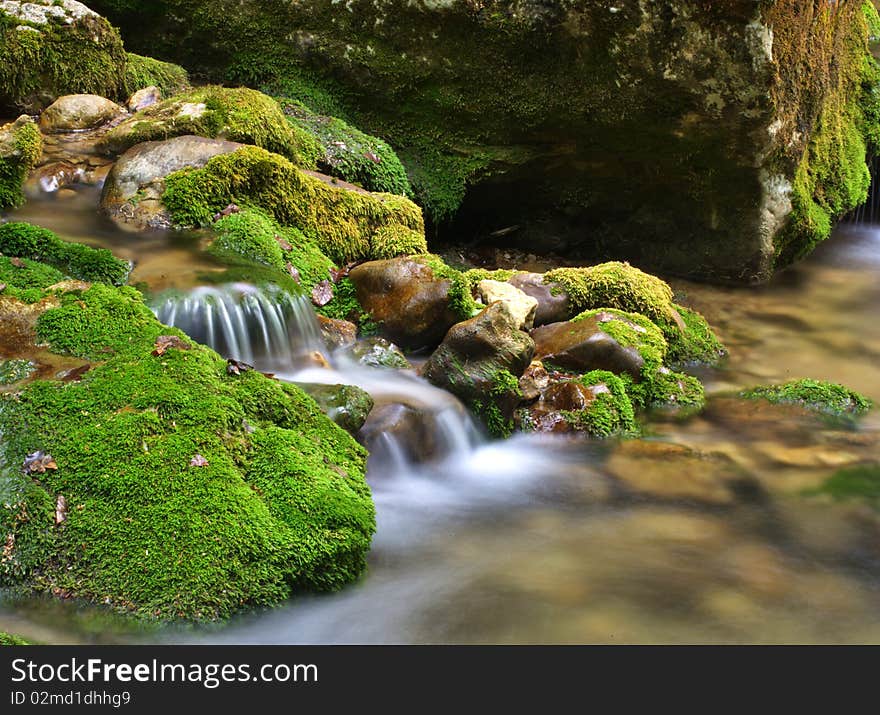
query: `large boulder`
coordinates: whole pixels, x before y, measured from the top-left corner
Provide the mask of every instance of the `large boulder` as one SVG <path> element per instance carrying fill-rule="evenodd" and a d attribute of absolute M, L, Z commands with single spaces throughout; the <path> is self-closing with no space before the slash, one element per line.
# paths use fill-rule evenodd
<path fill-rule="evenodd" d="M 834 220 L 866 197 L 865 143 L 878 135 L 873 90 L 878 70 L 867 48 L 869 3 L 853 0 L 817 3 L 800 0 L 709 2 L 702 0 L 568 0 L 451 0 L 432 2 L 353 0 L 344 12 L 332 1 L 242 3 L 237 0 L 165 0 L 136 4 L 98 0 L 125 27 L 127 40 L 213 74 L 275 83 L 279 91 L 328 108 L 345 96 L 358 126 L 391 140 L 409 170 L 416 193 L 438 223 L 456 215 L 461 225 L 491 232 L 518 225 L 507 240 L 568 251 L 590 250 L 705 279 L 745 282 L 761 281 L 827 236 Z"/>
<path fill-rule="evenodd" d="M 183 136 L 161 142 L 146 142 L 132 147 L 116 162 L 105 183 L 101 202 L 102 209 L 119 224 L 137 229 L 170 227 L 171 221 L 161 201 L 165 177 L 184 168 L 203 167 L 212 157 L 236 151 L 241 145 L 236 143 L 194 136 Z"/>
<path fill-rule="evenodd" d="M 118 31 L 104 19 L 85 5 L 75 0 L 32 0 L 28 2 L 5 0 L 0 5 L 0 115 L 11 109 L 36 113 L 53 102 L 58 96 L 77 93 L 87 93 L 110 97 L 116 97 L 123 88 L 126 58 Z"/>
<path fill-rule="evenodd" d="M 458 320 L 448 306 L 450 282 L 436 277 L 432 268 L 416 258 L 401 257 L 388 260 L 367 262 L 351 270 L 349 277 L 356 289 L 358 301 L 366 312 L 376 321 L 382 334 L 401 347 L 411 349 L 436 346 L 448 331 Z"/>
<path fill-rule="evenodd" d="M 121 120 L 127 113 L 122 107 L 108 99 L 97 95 L 89 94 L 76 94 L 62 96 L 45 109 L 40 117 L 40 129 L 45 133 L 59 133 L 92 129 L 115 120 Z"/>
<path fill-rule="evenodd" d="M 494 302 L 476 316 L 452 326 L 441 344 L 424 365 L 422 375 L 433 384 L 447 390 L 461 399 L 471 408 L 493 435 L 502 436 L 511 432 L 513 414 L 522 397 L 518 381 L 530 364 L 535 350 L 535 345 L 531 338 L 519 329 L 518 322 L 504 302 Z"/>

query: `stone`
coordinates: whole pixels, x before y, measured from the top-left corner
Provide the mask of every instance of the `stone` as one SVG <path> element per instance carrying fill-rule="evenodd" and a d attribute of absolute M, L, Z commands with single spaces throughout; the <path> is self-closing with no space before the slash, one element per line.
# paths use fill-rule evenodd
<path fill-rule="evenodd" d="M 335 385 L 304 383 L 296 383 L 303 391 L 314 399 L 323 413 L 338 425 L 354 436 L 362 428 L 374 406 L 374 402 L 371 396 L 364 390 L 355 386 L 339 384 Z"/>
<path fill-rule="evenodd" d="M 84 175 L 82 168 L 65 161 L 56 161 L 41 166 L 31 173 L 26 182 L 24 188 L 26 195 L 31 196 L 36 196 L 42 193 L 55 193 L 78 182 Z"/>
<path fill-rule="evenodd" d="M 373 336 L 356 342 L 345 350 L 343 354 L 361 365 L 374 368 L 411 369 L 412 367 L 401 350 L 394 344 L 381 337 Z"/>
<path fill-rule="evenodd" d="M 602 329 L 601 314 L 581 320 L 549 324 L 535 329 L 531 333 L 536 345 L 535 357 L 542 361 L 579 372 L 587 372 L 593 370 L 607 370 L 616 374 L 627 373 L 639 381 L 645 361 L 636 348 L 622 345 Z"/>
<path fill-rule="evenodd" d="M 339 319 L 331 319 L 319 314 L 317 318 L 322 338 L 328 349 L 334 350 L 351 346 L 357 341 L 357 326 L 353 323 Z"/>
<path fill-rule="evenodd" d="M 544 274 L 529 272 L 520 272 L 515 274 L 509 279 L 509 283 L 537 301 L 536 313 L 534 319 L 534 325 L 539 326 L 568 320 L 574 316 L 570 299 L 568 295 L 559 284 L 551 282 L 544 284 Z"/>
<path fill-rule="evenodd" d="M 538 301 L 521 290 L 510 284 L 493 280 L 486 279 L 477 283 L 477 292 L 482 302 L 487 305 L 497 301 L 505 302 L 519 329 L 529 331 L 534 324 Z"/>
<path fill-rule="evenodd" d="M 130 112 L 134 113 L 156 104 L 162 99 L 162 92 L 157 86 L 151 85 L 151 86 L 140 89 L 133 93 L 126 102 L 126 106 Z"/>
<path fill-rule="evenodd" d="M 96 95 L 84 94 L 75 94 L 60 97 L 41 113 L 39 124 L 42 132 L 47 133 L 61 133 L 93 129 L 116 120 L 120 120 L 127 115 L 126 110 L 111 100 Z"/>
<path fill-rule="evenodd" d="M 541 394 L 550 384 L 550 376 L 540 361 L 533 361 L 526 369 L 524 373 L 519 380 L 519 387 L 522 394 L 522 398 L 524 402 L 530 402 L 536 400 Z"/>
<path fill-rule="evenodd" d="M 402 457 L 412 463 L 424 462 L 435 456 L 438 449 L 435 426 L 430 412 L 411 405 L 400 403 L 390 403 L 377 406 L 372 411 L 357 436 L 358 441 L 370 451 L 371 457 L 383 460 L 392 460 Z"/>
<path fill-rule="evenodd" d="M 378 325 L 381 334 L 404 349 L 416 349 L 436 346 L 457 320 L 448 304 L 450 281 L 436 278 L 430 267 L 419 261 L 408 257 L 364 263 L 350 270 L 349 277 L 355 287 L 358 300 L 365 312 L 370 313 Z"/>
<path fill-rule="evenodd" d="M 422 374 L 429 382 L 454 394 L 471 407 L 493 434 L 503 436 L 512 430 L 512 415 L 521 398 L 518 382 L 532 360 L 536 345 L 529 336 L 517 328 L 517 321 L 512 315 L 506 303 L 496 301 L 471 319 L 459 323 L 450 328 L 442 343 L 423 366 Z"/>
<path fill-rule="evenodd" d="M 106 179 L 101 200 L 102 210 L 120 225 L 138 230 L 170 227 L 171 222 L 162 204 L 163 180 L 167 175 L 185 168 L 199 168 L 204 166 L 211 157 L 236 151 L 241 145 L 236 143 L 193 136 L 183 136 L 160 142 L 146 142 L 132 147 L 116 162 Z"/>

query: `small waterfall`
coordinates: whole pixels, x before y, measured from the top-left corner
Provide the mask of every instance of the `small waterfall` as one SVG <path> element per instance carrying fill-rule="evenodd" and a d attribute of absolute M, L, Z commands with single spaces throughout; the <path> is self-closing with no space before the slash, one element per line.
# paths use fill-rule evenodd
<path fill-rule="evenodd" d="M 880 223 L 880 188 L 878 188 L 878 178 L 880 178 L 880 157 L 871 157 L 868 162 L 871 178 L 871 182 L 867 199 L 864 203 L 851 211 L 844 219 L 845 222 L 857 225 L 864 225 Z"/>
<path fill-rule="evenodd" d="M 221 286 L 196 288 L 186 294 L 162 297 L 153 308 L 160 322 L 180 329 L 195 340 L 209 346 L 225 357 L 232 358 L 251 364 L 264 371 L 285 370 L 304 363 L 310 355 L 323 350 L 319 328 L 313 311 L 306 298 L 292 295 L 281 290 L 261 289 L 248 284 L 237 283 Z"/>

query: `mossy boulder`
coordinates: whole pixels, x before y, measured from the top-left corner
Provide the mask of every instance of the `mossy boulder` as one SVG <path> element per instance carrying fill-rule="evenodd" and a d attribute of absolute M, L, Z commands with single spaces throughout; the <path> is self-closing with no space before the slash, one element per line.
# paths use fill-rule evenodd
<path fill-rule="evenodd" d="M 435 223 L 457 217 L 458 228 L 489 232 L 516 225 L 508 241 L 636 259 L 639 264 L 716 281 L 760 282 L 827 236 L 836 218 L 865 198 L 868 181 L 864 155 L 880 134 L 880 113 L 876 96 L 877 68 L 868 48 L 868 35 L 877 15 L 871 3 L 854 0 L 806 3 L 802 0 L 748 2 L 573 0 L 566 2 L 523 2 L 511 0 L 423 2 L 354 0 L 343 13 L 332 0 L 295 3 L 273 0 L 256 4 L 227 0 L 96 0 L 123 27 L 128 41 L 219 77 L 269 86 L 322 112 L 338 113 L 364 130 L 388 139 L 408 168 L 413 189 Z"/>
<path fill-rule="evenodd" d="M 799 379 L 777 385 L 759 386 L 742 392 L 741 396 L 750 399 L 764 400 L 776 404 L 791 404 L 800 406 L 810 410 L 835 416 L 858 416 L 873 408 L 872 400 L 840 384 L 811 379 Z"/>
<path fill-rule="evenodd" d="M 132 95 L 138 91 L 150 87 L 156 87 L 164 98 L 180 94 L 190 89 L 189 77 L 187 71 L 178 65 L 129 52 L 126 57 L 124 84 L 124 92 L 127 97 Z"/>
<path fill-rule="evenodd" d="M 288 123 L 279 105 L 274 99 L 252 89 L 208 86 L 194 89 L 174 96 L 141 110 L 115 127 L 102 138 L 101 147 L 107 154 L 116 155 L 144 141 L 158 141 L 184 135 L 193 135 L 254 145 L 285 156 L 298 165 L 307 168 L 316 168 L 317 143 L 310 135 Z"/>
<path fill-rule="evenodd" d="M 15 110 L 37 113 L 60 96 L 70 94 L 94 94 L 114 98 L 118 97 L 124 85 L 126 57 L 118 31 L 106 20 L 81 3 L 71 0 L 33 0 L 29 2 L 4 2 L 0 8 L 0 112 Z"/>
<path fill-rule="evenodd" d="M 92 367 L 77 382 L 35 381 L 0 402 L 0 428 L 5 436 L 0 453 L 0 532 L 6 535 L 7 548 L 0 569 L 0 584 L 15 589 L 79 598 L 152 619 L 217 619 L 248 607 L 276 604 L 298 591 L 337 589 L 362 573 L 374 526 L 374 510 L 364 477 L 365 453 L 348 434 L 325 417 L 313 400 L 292 385 L 283 385 L 254 371 L 230 376 L 223 358 L 158 322 L 135 290 L 96 284 L 87 290 L 61 295 L 58 306 L 44 311 L 37 322 L 37 337 L 53 351 L 89 360 Z M 39 474 L 21 465 L 37 450 L 50 455 L 51 466 Z M 163 351 L 156 350 L 160 334 L 178 339 Z"/>
<path fill-rule="evenodd" d="M 0 127 L 0 210 L 15 208 L 24 201 L 23 186 L 29 172 L 40 158 L 42 151 L 42 137 L 36 124 L 30 117 L 23 115 L 14 122 Z"/>
<path fill-rule="evenodd" d="M 233 203 L 243 208 L 261 208 L 281 225 L 296 228 L 315 243 L 325 255 L 340 265 L 353 261 L 426 251 L 421 210 L 411 200 L 393 194 L 371 193 L 321 174 L 300 169 L 284 157 L 250 145 L 225 156 L 216 156 L 199 169 L 186 169 L 167 176 L 162 200 L 176 225 L 201 226 L 210 224 L 214 215 Z M 408 230 L 398 232 L 399 241 L 389 241 L 388 229 L 398 226 Z"/>
<path fill-rule="evenodd" d="M 325 415 L 351 435 L 356 435 L 366 421 L 374 405 L 374 401 L 368 393 L 362 389 L 352 385 L 333 385 L 306 383 L 298 383 L 299 387 L 314 400 Z"/>

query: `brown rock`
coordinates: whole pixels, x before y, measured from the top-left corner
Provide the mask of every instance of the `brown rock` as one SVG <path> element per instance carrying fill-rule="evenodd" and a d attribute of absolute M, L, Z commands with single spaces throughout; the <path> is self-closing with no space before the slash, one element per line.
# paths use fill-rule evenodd
<path fill-rule="evenodd" d="M 538 304 L 534 320 L 534 325 L 539 326 L 568 320 L 573 317 L 573 311 L 568 294 L 556 283 L 545 284 L 543 274 L 523 272 L 515 274 L 508 282 L 529 296 L 537 300 Z"/>
<path fill-rule="evenodd" d="M 550 384 L 550 377 L 543 365 L 540 361 L 533 361 L 526 369 L 519 381 L 519 387 L 522 394 L 523 401 L 528 402 L 536 400 L 540 395 Z"/>
<path fill-rule="evenodd" d="M 91 129 L 123 117 L 126 113 L 122 107 L 108 99 L 96 95 L 82 94 L 61 96 L 42 113 L 39 123 L 41 131 L 45 133 L 59 133 Z"/>
<path fill-rule="evenodd" d="M 357 326 L 349 321 L 328 318 L 321 315 L 317 316 L 322 338 L 328 349 L 333 350 L 350 346 L 356 342 L 357 336 Z"/>

